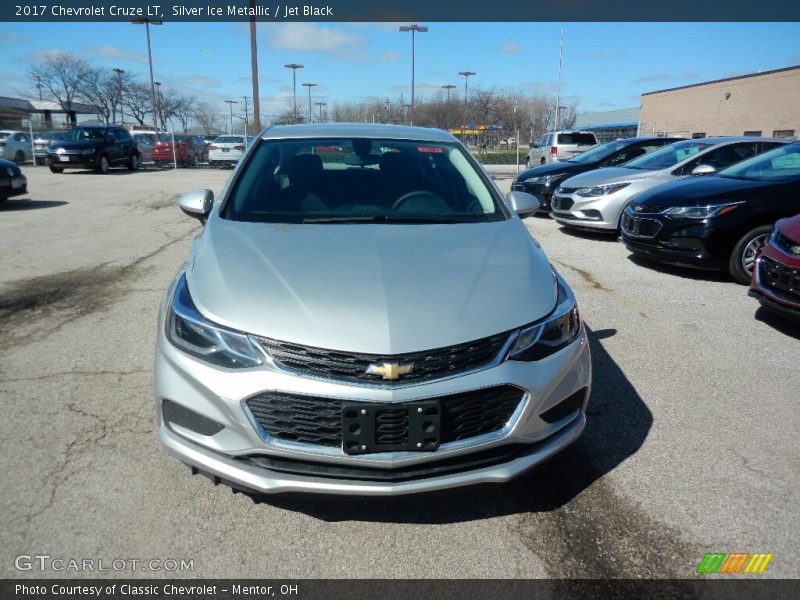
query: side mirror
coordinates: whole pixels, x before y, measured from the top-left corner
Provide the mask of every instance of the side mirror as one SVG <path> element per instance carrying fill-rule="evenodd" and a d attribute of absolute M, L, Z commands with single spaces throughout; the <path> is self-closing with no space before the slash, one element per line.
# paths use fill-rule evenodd
<path fill-rule="evenodd" d="M 716 173 L 716 169 L 713 166 L 705 164 L 700 164 L 692 170 L 691 175 L 708 175 Z"/>
<path fill-rule="evenodd" d="M 511 208 L 521 219 L 532 215 L 540 208 L 540 202 L 535 196 L 525 192 L 515 191 L 511 191 L 506 196 Z"/>
<path fill-rule="evenodd" d="M 214 198 L 213 191 L 206 189 L 197 189 L 182 193 L 178 200 L 178 205 L 184 213 L 199 220 L 204 224 L 213 207 Z"/>

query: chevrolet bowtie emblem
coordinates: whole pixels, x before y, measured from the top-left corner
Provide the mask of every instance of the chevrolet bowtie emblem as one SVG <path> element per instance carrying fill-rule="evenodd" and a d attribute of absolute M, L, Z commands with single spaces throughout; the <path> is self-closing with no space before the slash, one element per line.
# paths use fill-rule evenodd
<path fill-rule="evenodd" d="M 395 363 L 384 363 L 380 365 L 376 364 L 369 365 L 366 371 L 367 374 L 381 375 L 384 380 L 396 380 L 401 376 L 412 372 L 414 368 L 413 364 L 402 365 Z"/>
<path fill-rule="evenodd" d="M 790 247 L 790 251 L 794 254 L 796 255 L 800 255 L 800 245 L 798 245 Z"/>

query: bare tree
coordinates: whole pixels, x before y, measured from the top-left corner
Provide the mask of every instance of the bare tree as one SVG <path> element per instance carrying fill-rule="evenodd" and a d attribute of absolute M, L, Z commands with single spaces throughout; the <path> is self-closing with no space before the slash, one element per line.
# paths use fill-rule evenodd
<path fill-rule="evenodd" d="M 188 130 L 188 126 L 195 112 L 196 97 L 192 96 L 188 96 L 180 95 L 175 97 L 174 104 L 174 115 L 181 125 L 182 129 L 184 133 Z"/>
<path fill-rule="evenodd" d="M 204 130 L 206 135 L 210 135 L 215 124 L 220 116 L 218 111 L 214 110 L 212 106 L 207 102 L 200 102 L 194 107 L 193 116 L 194 118 Z"/>
<path fill-rule="evenodd" d="M 145 126 L 145 120 L 148 115 L 152 114 L 151 97 L 151 91 L 149 86 L 134 81 L 126 86 L 123 92 L 122 102 L 125 107 L 126 111 L 140 126 Z M 152 119 L 149 123 L 152 124 Z"/>
<path fill-rule="evenodd" d="M 91 75 L 91 68 L 83 59 L 68 53 L 51 53 L 45 55 L 41 64 L 31 66 L 28 70 L 30 77 L 39 80 L 67 114 L 73 125 L 77 122 L 73 106 L 80 96 L 81 87 L 85 79 Z"/>

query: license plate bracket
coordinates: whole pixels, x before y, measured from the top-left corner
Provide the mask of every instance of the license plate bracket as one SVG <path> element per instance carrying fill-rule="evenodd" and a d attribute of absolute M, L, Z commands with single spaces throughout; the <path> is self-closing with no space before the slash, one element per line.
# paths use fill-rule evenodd
<path fill-rule="evenodd" d="M 429 400 L 397 404 L 377 404 L 359 403 L 342 406 L 342 448 L 345 453 L 355 455 L 383 452 L 433 452 L 439 447 L 441 427 L 441 406 L 438 401 Z"/>

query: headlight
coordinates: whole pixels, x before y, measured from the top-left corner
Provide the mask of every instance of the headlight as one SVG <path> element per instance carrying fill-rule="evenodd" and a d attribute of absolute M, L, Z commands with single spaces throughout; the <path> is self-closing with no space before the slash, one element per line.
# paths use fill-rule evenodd
<path fill-rule="evenodd" d="M 60 155 L 66 153 L 66 150 L 62 147 L 58 147 L 55 152 Z"/>
<path fill-rule="evenodd" d="M 616 183 L 578 189 L 576 194 L 585 197 L 595 197 L 613 194 L 621 190 L 630 185 L 630 183 Z"/>
<path fill-rule="evenodd" d="M 526 179 L 522 181 L 523 183 L 534 184 L 538 184 L 548 186 L 563 178 L 565 176 L 560 174 L 558 175 L 551 175 L 534 177 Z"/>
<path fill-rule="evenodd" d="M 530 361 L 535 361 L 546 357 L 565 347 L 576 339 L 580 333 L 581 323 L 577 303 L 571 291 L 561 277 L 555 274 L 558 291 L 557 305 L 554 311 L 544 319 L 520 330 L 518 337 L 507 355 L 507 360 Z"/>
<path fill-rule="evenodd" d="M 223 328 L 208 321 L 197 310 L 192 301 L 184 274 L 177 283 L 166 322 L 166 336 L 177 347 L 187 353 L 209 363 L 229 368 L 245 368 L 258 366 L 263 362 L 261 356 L 245 334 Z"/>
<path fill-rule="evenodd" d="M 743 201 L 713 205 L 699 206 L 673 207 L 665 210 L 661 213 L 670 218 L 677 219 L 681 219 L 685 218 L 692 219 L 704 219 L 721 215 L 731 211 L 743 203 Z"/>
<path fill-rule="evenodd" d="M 84 149 L 81 153 L 83 155 L 90 155 L 95 153 L 97 149 L 93 148 L 86 148 L 88 149 Z"/>

